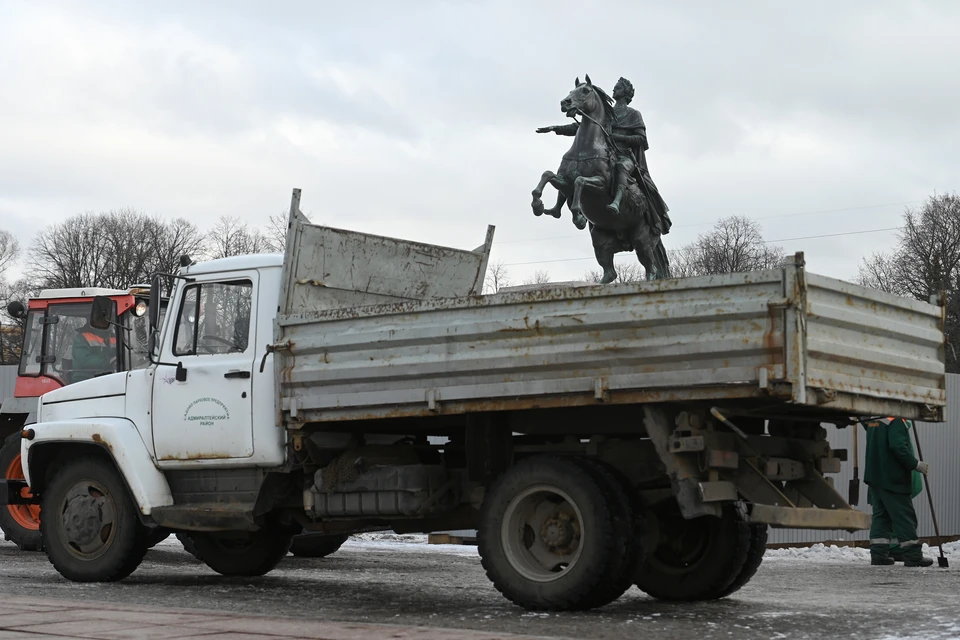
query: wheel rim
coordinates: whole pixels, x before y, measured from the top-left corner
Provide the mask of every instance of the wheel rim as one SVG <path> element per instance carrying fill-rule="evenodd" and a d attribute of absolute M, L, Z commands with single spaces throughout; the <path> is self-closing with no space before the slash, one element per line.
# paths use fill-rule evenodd
<path fill-rule="evenodd" d="M 528 488 L 514 497 L 507 506 L 501 528 L 501 540 L 506 557 L 511 566 L 526 579 L 538 582 L 551 582 L 561 578 L 574 568 L 582 552 L 583 546 L 583 518 L 577 505 L 567 493 L 551 485 L 537 485 Z"/>
<path fill-rule="evenodd" d="M 114 498 L 102 484 L 94 480 L 80 480 L 71 485 L 60 503 L 60 517 L 57 524 L 60 537 L 64 542 L 64 546 L 75 557 L 85 560 L 96 560 L 108 551 L 116 537 L 118 508 Z"/>
<path fill-rule="evenodd" d="M 35 531 L 39 530 L 40 507 L 37 505 L 6 505 L 11 516 L 18 526 L 28 530 Z M 18 453 L 6 470 L 5 478 L 12 480 L 25 480 L 21 462 L 21 455 Z M 20 491 L 23 498 L 32 498 L 32 494 L 28 487 Z"/>
<path fill-rule="evenodd" d="M 655 551 L 649 558 L 650 563 L 665 573 L 685 573 L 704 558 L 709 549 L 711 536 L 710 525 L 707 517 L 703 517 L 685 520 L 679 512 L 661 513 L 657 515 L 659 534 L 659 541 Z"/>

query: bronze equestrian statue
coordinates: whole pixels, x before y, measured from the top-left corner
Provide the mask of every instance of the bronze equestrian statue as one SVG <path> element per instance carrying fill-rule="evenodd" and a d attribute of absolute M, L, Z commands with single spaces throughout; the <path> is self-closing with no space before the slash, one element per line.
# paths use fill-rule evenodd
<path fill-rule="evenodd" d="M 581 229 L 589 225 L 597 261 L 603 269 L 602 284 L 614 281 L 617 276 L 613 261 L 614 253 L 634 250 L 645 270 L 647 279 L 670 278 L 668 257 L 661 241 L 661 235 L 668 233 L 671 225 L 666 205 L 649 175 L 645 155 L 648 148 L 645 125 L 639 112 L 629 106 L 634 94 L 633 85 L 622 77 L 615 87 L 612 99 L 586 76 L 585 84 L 575 79 L 575 88 L 561 102 L 561 110 L 575 120 L 572 124 L 539 128 L 538 133 L 552 132 L 574 136 L 573 145 L 563 157 L 557 173 L 546 171 L 534 191 L 532 204 L 534 215 L 548 214 L 559 219 L 564 202 L 569 202 L 574 224 Z M 543 188 L 548 182 L 558 190 L 557 204 L 545 212 L 541 198 Z"/>

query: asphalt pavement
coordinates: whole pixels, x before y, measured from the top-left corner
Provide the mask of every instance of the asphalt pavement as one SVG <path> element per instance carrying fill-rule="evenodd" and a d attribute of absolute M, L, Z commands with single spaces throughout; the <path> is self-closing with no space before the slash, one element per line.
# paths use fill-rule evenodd
<path fill-rule="evenodd" d="M 634 588 L 614 604 L 586 613 L 530 613 L 510 604 L 493 589 L 483 572 L 474 547 L 378 542 L 348 542 L 339 552 L 325 559 L 286 558 L 273 573 L 258 579 L 225 578 L 204 567 L 171 538 L 148 553 L 144 563 L 129 579 L 113 584 L 76 584 L 60 578 L 42 554 L 21 552 L 7 542 L 0 545 L 0 640 L 10 637 L 38 638 L 39 628 L 12 627 L 4 621 L 16 621 L 10 602 L 20 615 L 29 609 L 27 598 L 39 604 L 39 624 L 82 610 L 110 616 L 143 614 L 144 623 L 151 618 L 144 607 L 162 607 L 191 619 L 189 609 L 212 624 L 233 619 L 234 628 L 220 629 L 218 637 L 271 637 L 260 635 L 236 635 L 242 630 L 274 630 L 279 638 L 286 623 L 335 624 L 323 632 L 299 637 L 384 637 L 423 638 L 458 637 L 454 630 L 481 631 L 477 638 L 509 634 L 555 638 L 825 638 L 960 638 L 960 557 L 954 557 L 951 569 L 909 569 L 902 566 L 872 567 L 857 558 L 822 556 L 797 557 L 771 552 L 753 580 L 733 597 L 709 603 L 665 603 L 647 597 Z M 336 636 L 346 627 L 353 636 Z M 79 638 L 84 626 L 75 626 Z"/>

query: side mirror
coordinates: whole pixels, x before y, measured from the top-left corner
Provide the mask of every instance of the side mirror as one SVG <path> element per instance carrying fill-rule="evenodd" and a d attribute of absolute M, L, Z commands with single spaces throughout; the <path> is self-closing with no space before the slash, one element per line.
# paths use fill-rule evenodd
<path fill-rule="evenodd" d="M 22 319 L 26 314 L 26 310 L 22 302 L 14 300 L 10 302 L 7 307 L 7 313 L 12 317 L 16 319 Z"/>
<path fill-rule="evenodd" d="M 149 325 L 151 332 L 158 327 L 159 322 L 160 304 L 160 291 L 162 284 L 160 276 L 156 275 L 152 280 L 149 298 Z"/>
<path fill-rule="evenodd" d="M 95 296 L 92 302 L 90 321 L 90 325 L 95 328 L 102 330 L 109 329 L 112 323 L 110 319 L 113 314 L 113 309 L 114 303 L 109 297 L 103 296 Z"/>

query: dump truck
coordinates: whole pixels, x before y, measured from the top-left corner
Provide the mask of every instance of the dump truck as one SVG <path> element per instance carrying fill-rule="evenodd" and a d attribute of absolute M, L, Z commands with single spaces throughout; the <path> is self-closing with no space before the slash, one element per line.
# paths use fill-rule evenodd
<path fill-rule="evenodd" d="M 284 254 L 226 258 L 182 267 L 176 274 L 157 274 L 150 293 L 155 297 L 166 279 L 173 282 L 167 318 L 150 317 L 149 366 L 78 383 L 42 396 L 37 423 L 23 430 L 24 482 L 7 480 L 0 499 L 17 499 L 26 483 L 41 507 L 45 551 L 59 574 L 73 581 L 115 581 L 133 573 L 145 554 L 145 531 L 157 526 L 190 535 L 206 565 L 223 575 L 258 576 L 273 570 L 301 530 L 332 537 L 367 531 L 423 532 L 476 528 L 481 562 L 493 585 L 511 602 L 531 610 L 582 610 L 608 605 L 633 586 L 658 599 L 690 601 L 725 597 L 749 582 L 762 561 L 769 527 L 857 530 L 869 528 L 870 516 L 850 507 L 830 481 L 847 456 L 827 443 L 823 423 L 846 426 L 874 415 L 942 422 L 945 404 L 943 304 L 915 301 L 807 272 L 802 253 L 777 268 L 745 273 L 603 285 L 566 286 L 484 295 L 481 290 L 493 240 L 492 226 L 478 249 L 464 250 L 314 225 L 300 212 L 300 191 L 293 192 Z M 109 327 L 116 302 L 97 297 L 90 321 Z"/>

